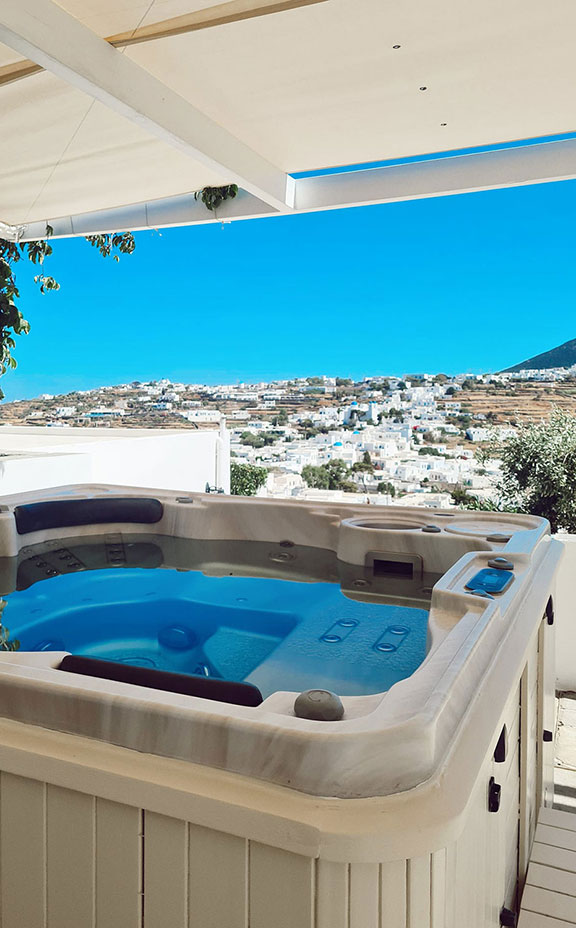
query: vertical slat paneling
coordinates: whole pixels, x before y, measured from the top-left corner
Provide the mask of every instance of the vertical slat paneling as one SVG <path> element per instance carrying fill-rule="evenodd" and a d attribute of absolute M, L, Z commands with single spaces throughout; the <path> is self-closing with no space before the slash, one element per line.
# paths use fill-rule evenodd
<path fill-rule="evenodd" d="M 93 928 L 95 903 L 94 892 L 94 815 L 95 801 L 94 797 L 47 784 L 46 791 L 47 902 L 47 928 Z"/>
<path fill-rule="evenodd" d="M 470 833 L 468 841 L 469 867 L 468 883 L 469 897 L 469 909 L 473 915 L 469 922 L 469 928 L 483 928 L 485 884 L 483 868 L 484 858 L 484 843 L 487 827 L 487 820 L 489 813 L 487 809 L 486 783 L 489 777 L 481 777 L 481 786 L 476 788 L 473 798 L 471 816 L 469 825 Z M 487 772 L 492 770 L 492 757 L 484 768 Z"/>
<path fill-rule="evenodd" d="M 248 919 L 247 906 L 247 840 L 195 825 L 189 825 L 189 928 L 247 928 Z"/>
<path fill-rule="evenodd" d="M 458 928 L 457 922 L 455 916 L 456 894 L 455 890 L 457 877 L 457 842 L 454 842 L 446 848 L 446 896 L 445 901 L 446 923 L 446 928 Z"/>
<path fill-rule="evenodd" d="M 379 928 L 380 869 L 378 864 L 368 863 L 353 863 L 350 868 L 350 928 Z"/>
<path fill-rule="evenodd" d="M 431 928 L 445 928 L 446 874 L 446 849 L 435 852 L 431 855 Z"/>
<path fill-rule="evenodd" d="M 98 798 L 96 802 L 96 928 L 138 928 L 141 924 L 141 844 L 140 829 L 141 811 L 135 808 Z"/>
<path fill-rule="evenodd" d="M 0 866 L 1 880 L 0 907 L 2 928 L 22 928 L 29 926 L 44 928 L 45 924 L 45 787 L 43 783 L 2 772 L 0 783 Z"/>
<path fill-rule="evenodd" d="M 187 924 L 188 898 L 188 827 L 186 822 L 147 811 L 144 816 L 144 925 L 148 928 L 184 928 Z"/>
<path fill-rule="evenodd" d="M 487 839 L 485 852 L 486 860 L 487 886 L 486 897 L 485 917 L 487 925 L 498 925 L 499 915 L 502 905 L 501 867 L 499 849 L 499 822 L 497 814 L 487 813 L 486 828 L 486 835 Z"/>
<path fill-rule="evenodd" d="M 430 855 L 426 855 L 408 860 L 408 928 L 430 928 Z"/>
<path fill-rule="evenodd" d="M 380 928 L 406 928 L 406 883 L 407 863 L 404 859 L 381 864 L 381 923 Z"/>
<path fill-rule="evenodd" d="M 349 864 L 320 860 L 317 864 L 316 909 L 316 928 L 349 928 L 348 914 L 349 910 Z"/>
<path fill-rule="evenodd" d="M 314 861 L 305 857 L 254 842 L 250 844 L 249 884 L 250 928 L 312 928 L 314 917 L 313 899 L 314 895 Z"/>

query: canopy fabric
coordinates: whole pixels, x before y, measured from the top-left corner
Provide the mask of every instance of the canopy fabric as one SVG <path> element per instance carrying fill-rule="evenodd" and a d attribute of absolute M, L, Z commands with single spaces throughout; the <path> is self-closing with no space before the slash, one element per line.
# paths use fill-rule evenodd
<path fill-rule="evenodd" d="M 122 56 L 159 81 L 240 147 L 219 163 L 212 146 L 209 157 L 202 159 L 202 136 L 188 148 L 171 144 L 166 125 L 156 136 L 145 123 L 114 108 L 91 92 L 106 76 L 96 55 L 91 63 L 90 86 L 55 67 L 22 77 L 9 76 L 27 58 L 12 44 L 0 45 L 0 221 L 16 226 L 187 194 L 204 187 L 242 180 L 253 152 L 258 177 L 271 174 L 262 184 L 275 211 L 282 208 L 273 178 L 301 172 L 566 133 L 576 130 L 574 111 L 576 6 L 572 0 L 543 4 L 538 0 L 487 0 L 482 4 L 421 0 L 311 0 L 271 4 L 266 15 L 247 16 L 250 0 L 220 4 L 202 0 L 61 0 L 57 6 L 100 37 L 134 35 L 140 42 L 110 49 L 110 56 Z M 24 14 L 52 16 L 53 0 L 4 0 L 0 7 L 0 39 L 16 34 L 14 23 L 22 11 L 22 36 L 28 27 Z M 222 23 L 150 40 L 150 26 L 206 10 Z M 170 97 L 165 110 L 168 123 L 175 98 Z M 245 188 L 259 197 L 259 181 Z M 118 91 L 131 80 L 119 75 Z M 287 182 L 286 209 L 292 208 Z"/>

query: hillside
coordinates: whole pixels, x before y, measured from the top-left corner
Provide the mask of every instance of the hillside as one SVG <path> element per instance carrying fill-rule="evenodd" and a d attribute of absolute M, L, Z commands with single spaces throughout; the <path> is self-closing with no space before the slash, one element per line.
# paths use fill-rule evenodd
<path fill-rule="evenodd" d="M 502 373 L 510 373 L 525 370 L 538 370 L 554 368 L 566 368 L 570 367 L 576 363 L 576 339 L 573 339 L 555 348 L 531 358 L 504 370 Z"/>

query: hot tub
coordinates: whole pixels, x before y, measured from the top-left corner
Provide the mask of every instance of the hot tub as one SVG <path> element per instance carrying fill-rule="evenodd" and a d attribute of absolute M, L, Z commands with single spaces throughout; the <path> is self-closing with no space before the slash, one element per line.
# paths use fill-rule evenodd
<path fill-rule="evenodd" d="M 0 763 L 7 773 L 138 811 L 167 832 L 186 830 L 186 905 L 195 886 L 205 925 L 233 928 L 251 913 L 250 926 L 281 928 L 498 925 L 502 908 L 513 910 L 532 835 L 535 811 L 550 789 L 548 732 L 553 728 L 553 585 L 561 550 L 543 519 L 520 515 L 383 507 L 371 512 L 362 507 L 90 487 L 73 487 L 4 499 L 0 519 L 0 577 L 4 624 L 21 649 L 0 654 Z M 201 836 L 222 867 L 230 854 L 237 860 L 237 883 L 223 894 L 200 876 L 189 849 Z"/>

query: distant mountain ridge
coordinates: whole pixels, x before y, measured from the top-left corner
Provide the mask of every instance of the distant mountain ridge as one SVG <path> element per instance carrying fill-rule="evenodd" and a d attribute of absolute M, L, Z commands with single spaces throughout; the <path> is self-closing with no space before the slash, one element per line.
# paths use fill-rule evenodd
<path fill-rule="evenodd" d="M 573 339 L 559 346 L 506 369 L 501 373 L 508 373 L 517 372 L 523 370 L 540 370 L 552 368 L 567 368 L 576 364 L 576 339 Z"/>

